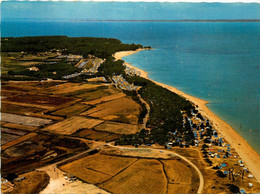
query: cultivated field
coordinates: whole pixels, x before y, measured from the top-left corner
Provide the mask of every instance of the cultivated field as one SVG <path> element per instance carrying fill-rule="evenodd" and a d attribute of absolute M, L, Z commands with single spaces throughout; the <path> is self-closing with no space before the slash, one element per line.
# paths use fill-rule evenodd
<path fill-rule="evenodd" d="M 133 134 L 139 131 L 139 129 L 138 125 L 134 125 L 122 123 L 107 121 L 105 121 L 105 122 L 95 127 L 94 129 L 98 131 L 105 131 L 120 134 Z"/>
<path fill-rule="evenodd" d="M 20 137 L 19 135 L 10 134 L 8 133 L 3 133 L 1 130 L 1 145 L 3 145 L 16 139 Z M 3 130 L 3 128 L 0 129 Z"/>
<path fill-rule="evenodd" d="M 27 134 L 27 132 L 19 130 L 5 128 L 1 128 L 1 133 L 5 133 L 12 134 L 20 136 L 22 136 Z"/>
<path fill-rule="evenodd" d="M 167 185 L 167 180 L 164 174 L 162 164 L 156 160 L 150 159 L 139 159 L 139 160 L 126 169 L 116 176 L 103 183 L 98 185 L 100 187 L 112 193 L 166 193 Z"/>
<path fill-rule="evenodd" d="M 76 105 L 69 106 L 64 108 L 51 113 L 53 115 L 63 116 L 70 117 L 78 114 L 88 109 L 90 106 L 82 104 L 74 104 Z"/>
<path fill-rule="evenodd" d="M 125 94 L 122 92 L 120 93 L 108 96 L 102 97 L 103 98 L 98 98 L 98 99 L 86 102 L 86 104 L 94 105 L 110 101 L 121 98 L 126 96 L 126 94 Z"/>
<path fill-rule="evenodd" d="M 169 179 L 169 183 L 179 184 L 182 183 L 190 184 L 192 180 L 191 179 L 192 174 L 191 167 L 187 167 L 189 166 L 184 161 L 172 160 L 162 160 L 163 165 L 164 165 L 167 176 Z"/>
<path fill-rule="evenodd" d="M 11 194 L 24 193 L 39 193 L 42 189 L 48 185 L 50 179 L 47 173 L 45 172 L 36 171 L 33 171 L 26 173 L 19 176 L 20 177 L 24 177 L 25 179 L 19 182 L 15 182 L 15 186 L 13 192 L 12 190 Z"/>
<path fill-rule="evenodd" d="M 2 166 L 4 166 L 1 172 L 3 176 L 5 176 L 10 173 L 18 173 L 27 172 L 31 170 L 47 164 L 54 160 L 58 161 L 67 157 L 88 149 L 88 146 L 82 141 L 77 139 L 73 139 L 66 137 L 62 137 L 55 135 L 49 135 L 30 133 L 26 135 L 16 139 L 11 142 L 7 143 L 0 148 L 2 148 L 1 157 Z"/>
<path fill-rule="evenodd" d="M 33 137 L 37 135 L 36 133 L 30 133 L 28 134 L 23 136 L 7 143 L 2 146 L 1 145 L 1 150 L 5 150 L 6 149 L 22 142 Z"/>
<path fill-rule="evenodd" d="M 4 103 L 2 103 L 1 106 L 1 112 L 4 113 L 10 113 L 24 115 L 32 115 L 32 114 L 45 111 L 46 109 L 39 108 L 35 107 L 24 106 L 12 104 Z"/>
<path fill-rule="evenodd" d="M 74 99 L 66 97 L 55 96 L 51 96 L 34 94 L 33 95 L 31 94 L 25 93 L 27 94 L 12 96 L 9 97 L 5 100 L 8 101 L 20 103 L 35 104 L 48 106 L 52 107 L 54 106 L 58 106 L 64 104 L 65 104 L 74 100 Z"/>
<path fill-rule="evenodd" d="M 33 117 L 23 116 L 12 114 L 6 113 L 2 113 L 1 116 L 1 120 L 6 122 L 18 124 L 32 126 L 38 127 L 41 126 L 48 124 L 51 124 L 52 122 L 51 120 L 38 118 Z"/>
<path fill-rule="evenodd" d="M 94 155 L 88 156 L 64 165 L 59 168 L 62 170 L 68 172 L 72 174 L 89 183 L 96 184 L 96 183 L 100 183 L 110 178 L 117 173 L 130 165 L 138 159 L 132 158 L 126 158 L 114 156 L 110 156 L 101 154 L 96 154 Z"/>
<path fill-rule="evenodd" d="M 92 140 L 103 141 L 108 142 L 118 139 L 121 135 L 116 134 L 112 133 L 110 133 L 103 131 L 98 131 L 91 129 L 84 129 L 77 131 L 78 132 L 71 134 L 74 136 L 80 137 Z"/>
<path fill-rule="evenodd" d="M 93 84 L 76 83 L 66 83 L 62 84 L 55 86 L 50 87 L 50 88 L 54 94 L 66 94 L 71 93 L 82 90 L 94 89 L 100 86 L 101 85 Z"/>
<path fill-rule="evenodd" d="M 74 97 L 82 98 L 82 100 L 87 101 L 93 100 L 101 98 L 112 95 L 116 94 L 121 93 L 121 91 L 117 89 L 113 86 L 112 85 L 108 85 L 100 84 L 99 87 L 76 91 L 72 93 L 67 94 L 67 96 Z"/>
<path fill-rule="evenodd" d="M 128 97 L 125 97 L 117 99 L 111 101 L 100 104 L 99 104 L 94 108 L 82 113 L 81 115 L 87 115 L 92 117 L 96 117 L 101 119 L 108 120 L 118 121 L 133 124 L 137 124 L 139 113 L 140 115 L 140 105 L 138 104 L 130 98 Z"/>
<path fill-rule="evenodd" d="M 22 136 L 27 134 L 26 132 L 19 130 L 4 128 L 2 126 L 1 131 L 1 145 L 3 145 L 16 139 Z"/>
<path fill-rule="evenodd" d="M 1 126 L 4 127 L 14 129 L 23 130 L 30 131 L 34 131 L 39 128 L 37 127 L 31 126 L 18 124 L 12 123 L 2 123 Z"/>
<path fill-rule="evenodd" d="M 168 184 L 168 192 L 166 193 L 170 194 L 183 193 L 181 194 L 187 193 L 191 193 L 189 192 L 190 190 L 190 185 L 188 184 Z M 195 193 L 197 192 L 192 192 Z"/>
<path fill-rule="evenodd" d="M 49 126 L 42 129 L 43 131 L 47 131 L 53 133 L 61 134 L 65 135 L 69 135 L 76 132 L 77 130 L 85 128 L 92 128 L 99 124 L 103 122 L 102 120 L 95 119 L 82 117 L 78 116 L 74 116 L 69 118 L 55 124 Z"/>

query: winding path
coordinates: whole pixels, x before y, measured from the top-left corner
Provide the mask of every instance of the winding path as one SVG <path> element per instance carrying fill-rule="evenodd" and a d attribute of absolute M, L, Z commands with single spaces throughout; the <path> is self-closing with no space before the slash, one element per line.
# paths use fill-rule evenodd
<path fill-rule="evenodd" d="M 146 125 L 149 118 L 150 112 L 150 107 L 148 103 L 144 100 L 138 92 L 138 90 L 142 87 L 140 87 L 136 90 L 138 98 L 140 99 L 141 103 L 144 103 L 146 107 L 147 111 L 146 115 L 143 120 L 143 122 L 142 129 L 146 129 Z"/>

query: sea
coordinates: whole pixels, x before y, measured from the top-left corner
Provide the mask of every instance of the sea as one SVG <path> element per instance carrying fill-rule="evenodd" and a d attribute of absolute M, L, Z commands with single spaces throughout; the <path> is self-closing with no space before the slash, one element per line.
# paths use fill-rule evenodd
<path fill-rule="evenodd" d="M 260 74 L 259 70 L 260 60 L 260 22 L 163 22 L 97 21 L 46 20 L 31 20 L 21 19 L 7 21 L 2 20 L 1 25 L 1 37 L 8 37 L 35 36 L 58 35 L 64 35 L 72 37 L 106 37 L 119 39 L 124 43 L 130 43 L 141 44 L 145 46 L 150 46 L 155 49 L 138 52 L 139 53 L 124 57 L 124 60 L 139 68 L 144 70 L 149 73 L 149 78 L 159 82 L 173 86 L 186 93 L 210 102 L 207 107 L 222 119 L 228 123 L 260 154 L 260 112 L 259 108 L 260 96 Z"/>

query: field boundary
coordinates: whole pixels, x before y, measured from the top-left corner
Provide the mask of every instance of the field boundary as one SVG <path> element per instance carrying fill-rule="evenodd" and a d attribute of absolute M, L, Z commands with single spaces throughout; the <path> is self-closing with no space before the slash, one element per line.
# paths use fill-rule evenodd
<path fill-rule="evenodd" d="M 114 175 L 112 176 L 108 179 L 100 183 L 94 184 L 97 186 L 101 184 L 103 184 L 108 181 L 122 172 L 127 169 L 131 166 L 138 161 L 139 161 L 138 157 L 137 159 L 129 164 L 124 168 L 118 172 Z"/>
<path fill-rule="evenodd" d="M 105 173 L 101 171 L 90 168 L 85 168 L 89 170 L 90 170 L 101 173 L 106 175 L 111 176 L 110 174 Z"/>
<path fill-rule="evenodd" d="M 122 92 L 123 93 L 113 94 L 108 96 L 102 97 L 97 99 L 84 102 L 82 103 L 86 104 L 91 105 L 96 105 L 104 103 L 118 99 L 125 97 L 127 97 L 127 95 L 126 94 Z"/>
<path fill-rule="evenodd" d="M 161 160 L 157 159 L 157 161 L 161 163 L 165 177 L 166 177 L 167 181 L 166 193 L 168 193 L 168 190 L 169 178 L 166 172 L 163 162 Z"/>

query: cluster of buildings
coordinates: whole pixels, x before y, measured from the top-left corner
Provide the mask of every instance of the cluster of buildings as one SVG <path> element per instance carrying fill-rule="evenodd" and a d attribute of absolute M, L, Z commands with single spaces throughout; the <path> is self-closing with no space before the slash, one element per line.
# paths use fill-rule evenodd
<path fill-rule="evenodd" d="M 135 68 L 131 68 L 127 66 L 125 66 L 125 70 L 126 74 L 134 76 L 134 75 L 139 76 L 141 75 L 140 71 L 136 70 Z"/>
<path fill-rule="evenodd" d="M 62 55 L 61 53 L 57 52 L 58 56 L 56 57 L 59 59 L 65 59 L 69 61 L 79 61 L 84 58 L 83 57 L 82 55 L 75 55 L 71 54 L 67 55 Z"/>
<path fill-rule="evenodd" d="M 139 86 L 134 86 L 133 84 L 129 84 L 122 76 L 123 75 L 118 75 L 120 76 L 112 76 L 112 79 L 115 85 L 121 89 L 125 90 L 132 91 L 136 90 L 138 87 Z"/>
<path fill-rule="evenodd" d="M 83 69 L 79 72 L 78 72 L 68 75 L 63 76 L 64 79 L 68 79 L 76 77 L 80 75 L 86 74 L 88 75 L 92 75 L 97 73 L 100 66 L 104 61 L 104 60 L 98 58 L 93 60 L 92 63 L 93 66 L 89 69 L 87 67 L 88 62 L 89 64 L 89 60 L 86 60 L 81 58 L 77 65 L 76 65 L 77 67 Z"/>
<path fill-rule="evenodd" d="M 92 68 L 88 69 L 85 69 L 83 70 L 85 74 L 86 73 L 92 75 L 97 73 L 98 71 L 98 67 L 99 69 L 100 65 L 105 61 L 101 59 L 96 59 L 92 61 L 92 66 L 93 64 Z"/>

